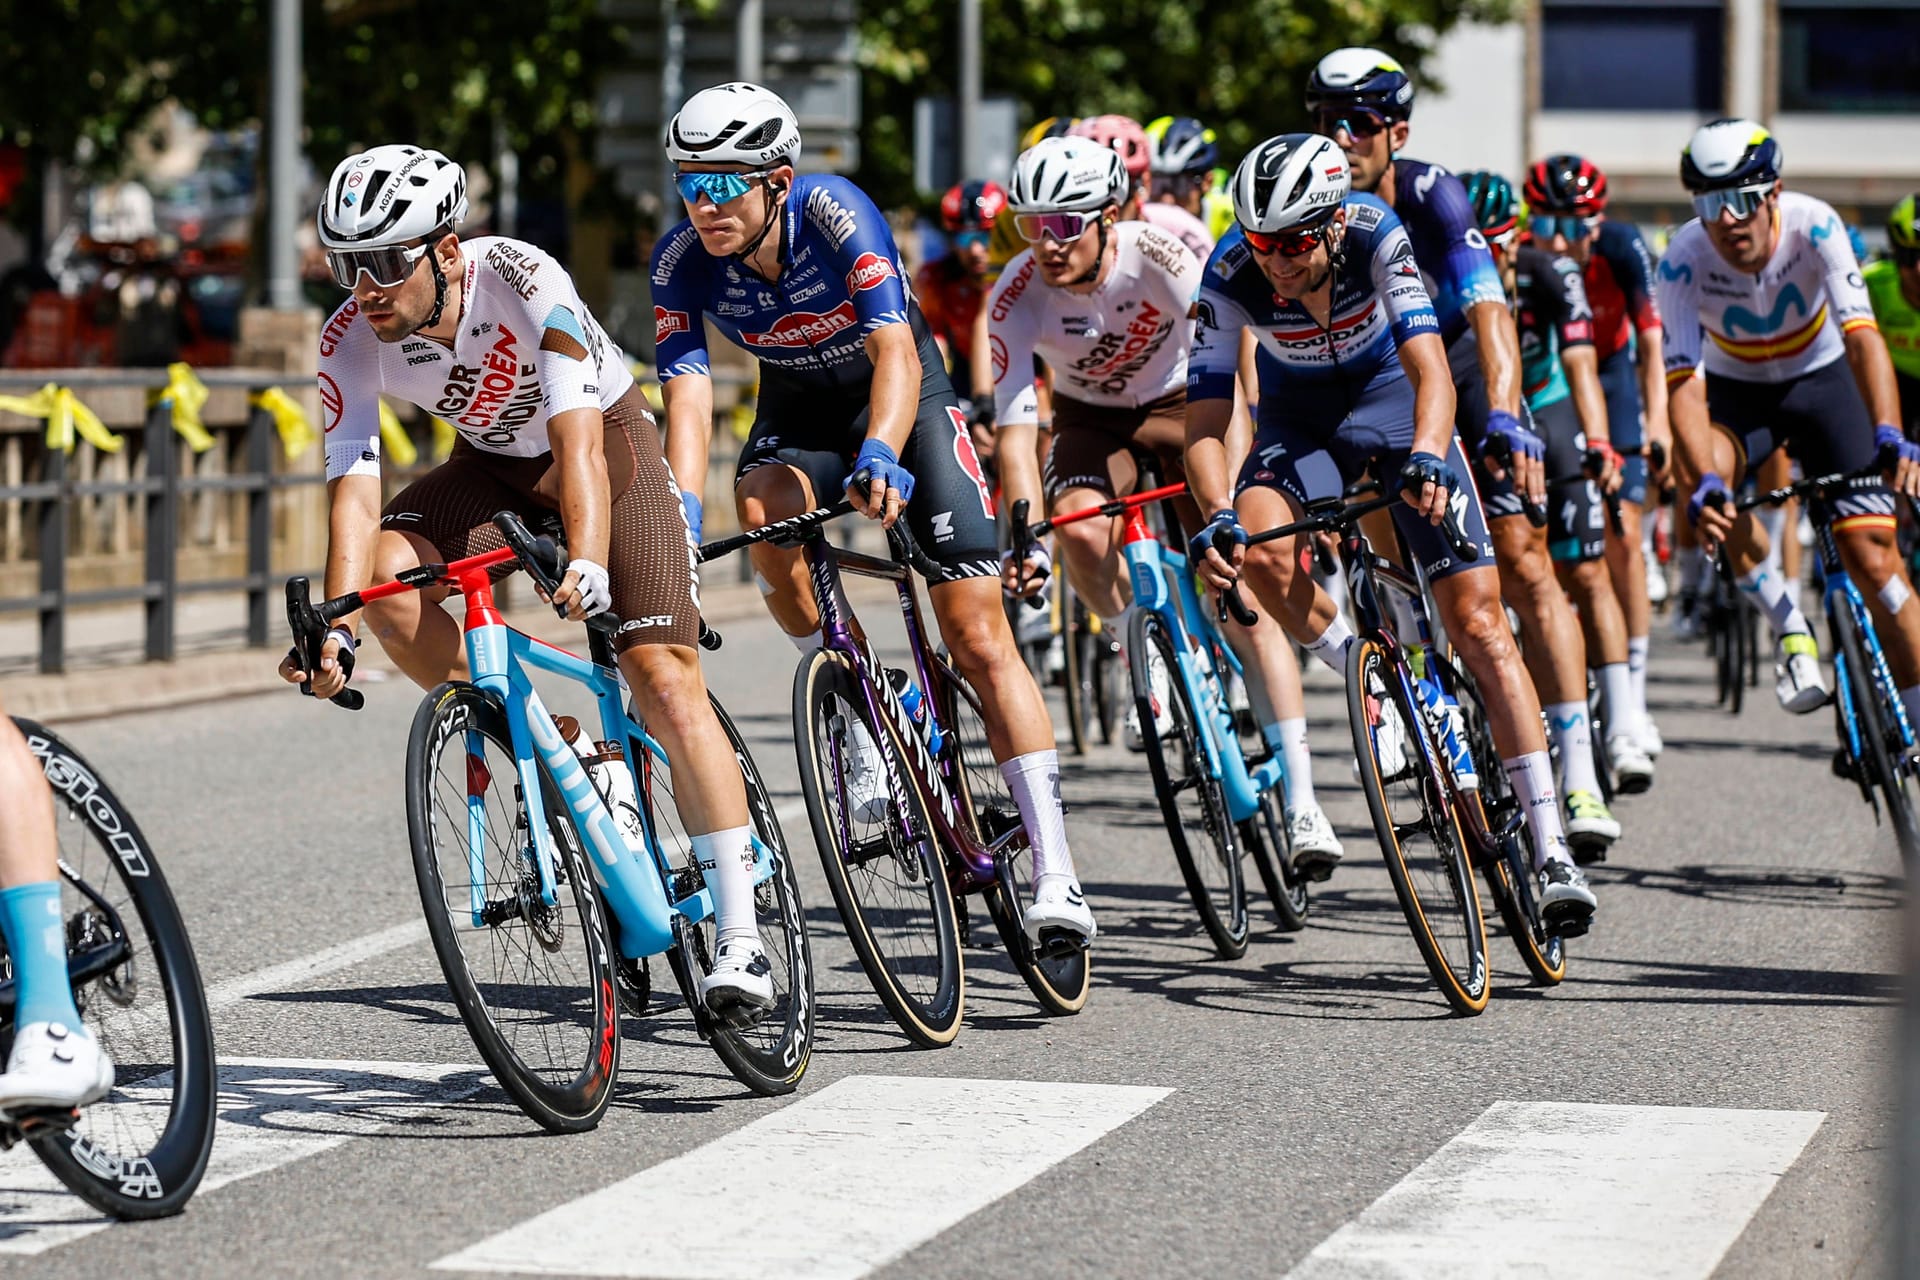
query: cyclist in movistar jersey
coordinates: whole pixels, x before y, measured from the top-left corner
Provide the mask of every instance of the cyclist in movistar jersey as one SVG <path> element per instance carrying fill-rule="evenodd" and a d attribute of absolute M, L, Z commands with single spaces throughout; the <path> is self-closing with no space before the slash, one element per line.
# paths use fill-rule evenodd
<path fill-rule="evenodd" d="M 1666 359 L 1673 426 L 1692 491 L 1688 512 L 1708 539 L 1723 544 L 1743 590 L 1757 602 L 1780 639 L 1777 695 L 1788 710 L 1803 714 L 1827 702 L 1811 628 L 1779 577 L 1765 563 L 1767 537 L 1751 511 L 1733 518 L 1721 504 L 1745 474 L 1784 446 L 1809 476 L 1862 471 L 1877 462 L 1900 494 L 1920 495 L 1920 449 L 1900 432 L 1894 370 L 1873 315 L 1856 259 L 1833 208 L 1811 196 L 1782 190 L 1782 147 L 1763 127 L 1744 119 L 1719 119 L 1699 128 L 1682 153 L 1680 172 L 1699 216 L 1676 233 L 1659 268 L 1658 294 L 1668 340 Z M 1853 482 L 1839 498 L 1815 504 L 1812 518 L 1829 522 L 1842 559 L 1867 601 L 1909 716 L 1920 718 L 1920 611 L 1895 546 L 1895 497 L 1877 474 Z"/>
<path fill-rule="evenodd" d="M 847 497 L 864 515 L 890 524 L 903 517 L 940 573 L 928 594 L 954 664 L 981 698 L 989 743 L 1033 841 L 1036 884 L 1024 925 L 1033 937 L 1046 927 L 1094 934 L 1067 845 L 1052 724 L 1039 690 L 1018 652 L 1000 600 L 1000 560 L 993 499 L 939 354 L 917 303 L 904 287 L 899 255 L 885 219 L 867 196 L 843 176 L 795 174 L 802 139 L 791 107 L 760 86 L 735 82 L 695 93 L 668 126 L 666 146 L 689 217 L 660 239 L 651 261 L 658 358 L 668 421 L 668 451 L 679 476 L 704 479 L 712 428 L 712 388 L 703 314 L 719 332 L 755 355 L 762 365 L 757 416 L 737 466 L 734 494 L 743 528 L 753 529 Z M 820 646 L 819 617 L 800 553 L 763 544 L 752 551 L 769 610 L 803 654 Z M 876 748 L 856 742 L 852 785 L 862 809 L 885 805 L 886 787 Z"/>
<path fill-rule="evenodd" d="M 1884 337 L 1894 366 L 1902 417 L 1898 420 L 1909 437 L 1920 437 L 1920 224 L 1917 220 L 1916 205 L 1920 196 L 1909 195 L 1893 207 L 1886 222 L 1891 258 L 1866 266 L 1863 273 L 1875 318 Z"/>
<path fill-rule="evenodd" d="M 1323 57 L 1309 79 L 1305 101 L 1317 129 L 1343 147 L 1356 190 L 1371 193 L 1393 209 L 1402 224 L 1432 301 L 1455 389 L 1458 428 L 1464 444 L 1479 452 L 1473 476 L 1486 505 L 1504 599 L 1517 613 L 1540 701 L 1562 707 L 1586 699 L 1587 662 L 1581 628 L 1553 567 L 1546 529 L 1532 525 L 1525 503 L 1544 504 L 1544 442 L 1528 424 L 1521 384 L 1518 334 L 1504 290 L 1462 183 L 1443 167 L 1398 156 L 1408 141 L 1415 87 L 1402 66 L 1376 49 L 1348 48 Z M 1607 744 L 1613 768 L 1631 778 L 1651 780 L 1652 767 L 1634 737 L 1615 733 Z M 1556 743 L 1563 756 L 1574 750 L 1575 730 L 1554 728 Z"/>
<path fill-rule="evenodd" d="M 1545 917 L 1556 923 L 1589 919 L 1596 899 L 1569 854 L 1535 692 L 1521 668 L 1491 566 L 1459 561 L 1437 526 L 1450 506 L 1484 557 L 1492 548 L 1455 427 L 1454 392 L 1438 324 L 1401 223 L 1381 200 L 1351 193 L 1347 162 L 1331 138 L 1293 133 L 1262 142 L 1241 162 L 1232 186 L 1239 228 L 1218 246 L 1204 273 L 1189 371 L 1188 471 L 1195 498 L 1213 515 L 1191 549 L 1209 584 L 1224 590 L 1242 570 L 1260 601 L 1307 648 L 1341 674 L 1354 634 L 1329 597 L 1301 567 L 1299 538 L 1272 541 L 1248 551 L 1243 527 L 1264 530 L 1298 518 L 1311 500 L 1335 498 L 1365 471 L 1398 487 L 1405 500 L 1392 514 L 1408 550 L 1425 570 L 1444 625 L 1484 695 L 1492 732 L 1533 834 Z M 1251 330 L 1260 346 L 1258 421 L 1254 449 L 1234 481 L 1222 441 L 1231 417 L 1243 333 Z M 1443 714 L 1445 753 L 1462 786 L 1478 786 L 1471 756 Z M 1229 566 L 1210 545 L 1217 531 L 1238 542 Z"/>
<path fill-rule="evenodd" d="M 1606 559 L 1610 578 L 1626 620 L 1631 706 L 1623 717 L 1609 707 L 1609 732 L 1633 732 L 1648 759 L 1659 756 L 1663 743 L 1645 704 L 1645 684 L 1652 611 L 1648 593 L 1649 568 L 1643 546 L 1643 516 L 1650 481 L 1657 491 L 1665 482 L 1672 441 L 1667 419 L 1661 320 L 1653 294 L 1653 261 L 1637 228 L 1606 216 L 1608 185 L 1604 172 L 1579 155 L 1561 154 L 1548 157 L 1530 168 L 1524 186 L 1531 236 L 1543 248 L 1579 263 L 1593 318 L 1593 346 L 1613 445 L 1622 456 L 1623 483 L 1617 494 L 1621 531 L 1608 530 Z M 1663 467 L 1652 469 L 1655 454 Z"/>
<path fill-rule="evenodd" d="M 13 993 L 13 1042 L 0 1083 L 0 1113 L 39 1108 L 80 1107 L 104 1097 L 113 1087 L 116 1071 L 108 1054 L 85 1027 L 74 1000 L 67 962 L 66 919 L 60 904 L 61 885 L 54 801 L 44 770 L 11 718 L 0 708 L 0 930 L 10 962 Z"/>

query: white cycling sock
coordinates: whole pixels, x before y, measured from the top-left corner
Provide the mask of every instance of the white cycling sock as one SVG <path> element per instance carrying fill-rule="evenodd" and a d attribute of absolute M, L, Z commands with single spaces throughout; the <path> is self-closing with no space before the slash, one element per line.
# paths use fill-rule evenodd
<path fill-rule="evenodd" d="M 1286 770 L 1285 809 L 1292 811 L 1315 805 L 1317 801 L 1312 776 L 1312 762 L 1307 739 L 1307 726 L 1305 717 L 1282 720 L 1265 731 L 1268 743 L 1282 755 Z"/>
<path fill-rule="evenodd" d="M 1631 695 L 1633 704 L 1640 722 L 1643 726 L 1650 718 L 1646 702 L 1646 672 L 1650 641 L 1650 636 L 1642 635 L 1628 639 L 1628 659 L 1627 664 L 1631 679 Z"/>
<path fill-rule="evenodd" d="M 819 628 L 803 635 L 796 635 L 786 634 L 789 640 L 802 655 L 808 655 L 823 645 L 823 633 Z"/>
<path fill-rule="evenodd" d="M 693 853 L 713 894 L 718 945 L 732 941 L 760 945 L 754 905 L 753 865 L 754 855 L 749 827 L 742 826 L 690 837 Z"/>
<path fill-rule="evenodd" d="M 1546 751 L 1536 751 L 1502 762 L 1516 796 L 1522 805 L 1534 839 L 1535 871 L 1542 869 L 1548 861 L 1571 862 L 1553 780 L 1551 759 Z"/>
<path fill-rule="evenodd" d="M 1321 635 L 1306 646 L 1309 652 L 1319 659 L 1344 679 L 1347 653 L 1356 637 L 1343 615 L 1336 615 L 1333 621 Z"/>
<path fill-rule="evenodd" d="M 1591 719 L 1588 705 L 1583 699 L 1545 706 L 1550 728 L 1559 751 L 1563 789 L 1569 793 L 1583 790 L 1599 795 L 1600 787 L 1593 761 L 1591 737 Z"/>
<path fill-rule="evenodd" d="M 1606 717 L 1606 732 L 1610 738 L 1620 735 L 1637 736 L 1640 729 L 1639 713 L 1635 709 L 1632 693 L 1632 678 L 1628 663 L 1611 663 L 1598 668 L 1595 673 L 1603 694 Z"/>
<path fill-rule="evenodd" d="M 1909 727 L 1920 734 L 1920 685 L 1899 689 L 1899 695 L 1909 722 Z"/>
<path fill-rule="evenodd" d="M 1048 880 L 1076 881 L 1076 874 L 1068 845 L 1059 782 L 1058 752 L 1048 749 L 1024 754 L 1001 763 L 999 767 L 1027 829 L 1033 849 L 1033 876 L 1035 893 Z"/>
<path fill-rule="evenodd" d="M 1748 574 L 1736 580 L 1739 589 L 1753 600 L 1767 616 L 1776 637 L 1794 634 L 1811 634 L 1811 629 L 1803 613 L 1796 607 L 1787 591 L 1785 582 L 1771 561 L 1763 561 Z"/>

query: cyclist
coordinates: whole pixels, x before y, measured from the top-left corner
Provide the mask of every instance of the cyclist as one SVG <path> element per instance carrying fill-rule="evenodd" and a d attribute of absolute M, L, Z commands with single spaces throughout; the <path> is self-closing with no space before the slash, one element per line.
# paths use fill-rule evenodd
<path fill-rule="evenodd" d="M 1546 531 L 1526 518 L 1526 503 L 1544 504 L 1544 443 L 1525 421 L 1517 328 L 1464 186 L 1440 166 L 1395 156 L 1407 143 L 1415 88 L 1401 65 L 1375 49 L 1349 47 L 1323 57 L 1310 77 L 1305 102 L 1319 132 L 1341 144 L 1357 191 L 1371 193 L 1394 210 L 1410 243 L 1419 272 L 1427 281 L 1455 390 L 1456 422 L 1464 443 L 1480 450 L 1474 479 L 1486 503 L 1503 595 L 1518 615 L 1540 702 L 1562 707 L 1586 699 L 1586 656 L 1580 626 L 1554 571 Z M 1632 739 L 1618 735 L 1611 744 L 1615 771 L 1650 778 L 1651 766 Z M 1575 749 L 1572 730 L 1555 727 L 1556 743 L 1563 757 Z"/>
<path fill-rule="evenodd" d="M 1624 618 L 1610 584 L 1604 554 L 1606 520 L 1599 488 L 1580 473 L 1587 448 L 1610 451 L 1604 396 L 1599 383 L 1592 341 L 1592 319 L 1577 263 L 1540 247 L 1540 239 L 1521 240 L 1516 197 L 1507 179 L 1483 171 L 1460 174 L 1515 308 L 1522 358 L 1522 380 L 1533 421 L 1546 443 L 1548 470 L 1556 477 L 1577 477 L 1550 484 L 1547 508 L 1550 549 L 1558 573 L 1579 612 L 1588 653 L 1602 659 L 1596 675 L 1609 701 L 1610 729 L 1622 731 L 1613 717 L 1626 711 L 1628 677 Z M 1570 744 L 1560 755 L 1569 837 L 1578 861 L 1602 860 L 1621 829 L 1603 802 L 1591 750 L 1591 722 L 1585 698 L 1545 709 L 1550 725 L 1567 727 Z"/>
<path fill-rule="evenodd" d="M 564 530 L 570 561 L 551 602 L 575 620 L 612 610 L 624 620 L 613 642 L 638 709 L 687 785 L 676 789 L 676 802 L 696 855 L 715 888 L 719 947 L 700 994 L 711 1007 L 752 1012 L 772 1005 L 770 966 L 759 941 L 750 871 L 753 858 L 744 786 L 732 751 L 708 703 L 698 660 L 699 605 L 689 543 L 700 516 L 664 464 L 658 431 L 622 355 L 585 306 L 563 266 L 532 244 L 499 236 L 462 240 L 457 233 L 468 207 L 464 170 L 437 151 L 387 144 L 342 160 L 330 176 L 316 216 L 334 282 L 352 293 L 321 330 L 318 379 L 326 429 L 330 521 L 325 583 L 330 598 L 391 580 L 421 564 L 451 561 L 505 545 L 490 519 L 503 508 Z M 464 674 L 461 627 L 439 604 L 447 587 L 368 604 L 365 618 L 390 658 L 423 689 Z M 381 506 L 380 395 L 406 399 L 452 423 L 461 436 L 447 460 Z M 312 673 L 290 652 L 279 670 L 290 683 L 312 678 L 314 694 L 326 697 L 344 688 L 349 672 L 338 655 L 357 646 L 358 617 L 336 622 Z"/>
<path fill-rule="evenodd" d="M 845 177 L 794 174 L 802 139 L 792 110 L 779 96 L 760 86 L 737 82 L 703 90 L 689 98 L 668 128 L 666 147 L 689 216 L 660 240 L 651 259 L 658 353 L 668 424 L 668 447 L 678 475 L 704 479 L 712 426 L 712 392 L 702 314 L 762 363 L 758 412 L 736 470 L 735 499 L 743 528 L 756 528 L 847 496 L 864 515 L 891 524 L 903 515 L 941 573 L 928 595 L 954 664 L 982 698 L 989 742 L 1034 842 L 1036 894 L 1024 921 L 1031 936 L 1055 926 L 1092 938 L 1095 924 L 1079 889 L 1066 839 L 1053 730 L 1042 695 L 1019 655 L 1000 603 L 998 543 L 992 496 L 924 316 L 904 285 L 897 249 L 881 211 Z M 762 544 L 753 557 L 771 613 L 804 654 L 820 645 L 818 618 L 801 554 Z M 871 743 L 855 743 L 855 789 L 884 804 L 885 784 Z"/>
<path fill-rule="evenodd" d="M 1208 547 L 1217 529 L 1244 543 L 1242 527 L 1265 530 L 1297 518 L 1309 501 L 1337 497 L 1366 470 L 1401 489 L 1392 517 L 1409 552 L 1424 567 L 1444 625 L 1483 693 L 1493 734 L 1532 831 L 1546 919 L 1563 928 L 1591 918 L 1596 898 L 1569 855 L 1535 693 L 1521 669 L 1491 566 L 1459 562 L 1436 526 L 1451 507 L 1468 537 L 1490 555 L 1488 532 L 1455 429 L 1454 393 L 1438 323 L 1399 220 L 1382 200 L 1353 192 L 1342 149 L 1324 135 L 1288 134 L 1261 142 L 1242 162 L 1231 185 L 1239 227 L 1219 245 L 1203 276 L 1189 377 L 1187 466 L 1192 490 L 1211 520 L 1193 546 L 1204 577 L 1219 590 L 1232 584 L 1237 572 Z M 1309 651 L 1343 674 L 1353 631 L 1301 565 L 1298 537 L 1232 554 L 1259 599 Z M 1234 480 L 1222 442 L 1233 408 L 1234 378 L 1246 329 L 1260 343 L 1258 423 L 1253 451 Z M 1477 785 L 1471 759 L 1446 715 L 1436 716 L 1447 757 L 1462 785 Z"/>
<path fill-rule="evenodd" d="M 1622 456 L 1622 484 L 1617 493 L 1621 532 L 1607 532 L 1606 558 L 1610 579 L 1625 615 L 1631 704 L 1624 716 L 1609 704 L 1610 733 L 1633 732 L 1647 758 L 1659 756 L 1663 744 L 1645 703 L 1646 665 L 1651 625 L 1648 552 L 1643 550 L 1643 522 L 1650 483 L 1656 493 L 1664 486 L 1672 442 L 1667 418 L 1660 315 L 1653 296 L 1653 260 L 1636 226 L 1606 217 L 1608 182 L 1600 168 L 1579 155 L 1561 154 L 1547 157 L 1530 168 L 1524 186 L 1532 236 L 1541 247 L 1579 263 L 1593 318 L 1593 342 L 1612 444 Z"/>
<path fill-rule="evenodd" d="M 1080 120 L 1069 129 L 1069 136 L 1083 137 L 1114 150 L 1121 158 L 1131 183 L 1129 194 L 1120 207 L 1120 221 L 1143 220 L 1180 239 L 1199 261 L 1203 261 L 1213 248 L 1214 238 L 1196 216 L 1177 205 L 1152 200 L 1151 162 L 1153 148 L 1140 124 L 1127 116 L 1109 114 Z"/>
<path fill-rule="evenodd" d="M 1910 437 L 1920 437 L 1920 226 L 1915 209 L 1920 196 L 1909 195 L 1896 204 L 1887 217 L 1886 227 L 1891 258 L 1865 266 L 1863 274 L 1875 316 L 1893 361 L 1902 417 L 1898 420 Z"/>
<path fill-rule="evenodd" d="M 992 393 L 991 370 L 982 353 L 974 352 L 974 324 L 987 289 L 988 245 L 994 221 L 1006 205 L 1006 191 L 997 183 L 973 180 L 949 188 L 941 202 L 941 225 L 950 237 L 951 250 L 946 256 L 923 266 L 914 278 L 914 291 L 953 379 L 968 388 L 969 418 L 977 454 L 991 467 L 993 439 L 991 408 Z"/>
<path fill-rule="evenodd" d="M 74 1108 L 99 1100 L 112 1089 L 116 1073 L 109 1055 L 86 1028 L 74 1000 L 67 964 L 66 919 L 61 909 L 55 807 L 46 774 L 12 719 L 0 708 L 0 936 L 4 936 L 14 989 L 13 1042 L 0 1083 L 0 1114 L 38 1108 Z"/>
<path fill-rule="evenodd" d="M 1226 174 L 1220 167 L 1216 133 L 1194 117 L 1162 116 L 1144 127 L 1153 149 L 1150 166 L 1155 200 L 1176 205 L 1199 219 L 1215 242 L 1233 225 L 1232 201 L 1224 190 Z"/>
<path fill-rule="evenodd" d="M 1119 154 L 1090 140 L 1071 137 L 1043 141 L 1016 159 L 1010 200 L 1030 249 L 1010 262 L 989 303 L 1000 430 L 1007 438 L 1006 496 L 1039 505 L 1043 486 L 1030 439 L 1038 416 L 1028 369 L 1037 354 L 1055 371 L 1054 427 L 1043 484 L 1049 511 L 1079 510 L 1138 489 L 1135 449 L 1156 455 L 1168 481 L 1183 479 L 1189 314 L 1203 265 L 1177 239 L 1142 221 L 1118 221 L 1132 185 Z M 1287 815 L 1297 862 L 1318 871 L 1339 860 L 1340 844 L 1314 797 L 1298 669 L 1284 636 L 1270 624 L 1252 640 L 1251 691 L 1270 743 L 1288 765 Z M 1059 529 L 1059 547 L 1074 588 L 1114 636 L 1128 636 L 1133 606 L 1121 566 L 1119 519 L 1089 519 Z M 1006 552 L 1005 584 L 1013 595 L 1036 591 L 1051 565 L 1043 547 L 1020 565 Z M 1154 732 L 1167 731 L 1168 674 L 1149 654 Z M 1138 713 L 1132 710 L 1124 728 L 1129 746 L 1145 749 Z M 1199 528 L 1189 503 L 1183 502 L 1189 534 Z"/>
<path fill-rule="evenodd" d="M 1751 511 L 1734 518 L 1720 504 L 1745 474 L 1784 446 L 1809 476 L 1861 471 L 1878 461 L 1901 494 L 1920 495 L 1920 450 L 1899 431 L 1896 380 L 1853 254 L 1832 207 L 1808 195 L 1782 190 L 1782 147 L 1763 127 L 1745 119 L 1721 118 L 1696 130 L 1682 154 L 1680 172 L 1699 216 L 1676 232 L 1659 269 L 1658 294 L 1668 342 L 1666 360 L 1673 427 L 1692 492 L 1688 511 L 1707 540 L 1723 545 L 1742 588 L 1767 616 L 1780 644 L 1777 695 L 1787 710 L 1803 714 L 1827 702 L 1814 635 L 1777 574 L 1766 565 L 1767 538 Z M 1878 474 L 1852 482 L 1840 497 L 1814 504 L 1813 519 L 1828 521 L 1848 572 L 1862 588 L 1909 716 L 1920 716 L 1920 612 L 1895 546 L 1895 497 Z"/>

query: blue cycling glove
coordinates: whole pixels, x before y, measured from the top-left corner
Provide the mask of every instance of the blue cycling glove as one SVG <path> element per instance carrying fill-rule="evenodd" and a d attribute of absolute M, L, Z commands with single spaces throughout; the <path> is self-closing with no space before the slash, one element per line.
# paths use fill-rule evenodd
<path fill-rule="evenodd" d="M 1410 494 L 1417 500 L 1425 484 L 1429 482 L 1450 492 L 1459 488 L 1458 479 L 1447 460 L 1428 452 L 1418 451 L 1410 453 L 1400 472 L 1401 492 Z"/>
<path fill-rule="evenodd" d="M 915 484 L 914 475 L 899 464 L 899 460 L 893 449 L 882 440 L 871 437 L 864 441 L 855 459 L 852 472 L 842 486 L 851 487 L 855 477 L 863 473 L 884 481 L 888 488 L 898 493 L 902 502 L 910 501 Z"/>
<path fill-rule="evenodd" d="M 1249 535 L 1240 522 L 1235 510 L 1229 508 L 1216 511 L 1207 524 L 1189 542 L 1189 561 L 1196 567 L 1204 561 L 1207 551 L 1215 546 L 1215 535 L 1224 531 L 1229 537 L 1233 546 L 1244 547 L 1248 545 Z M 1223 556 L 1231 566 L 1231 555 L 1223 551 Z"/>
<path fill-rule="evenodd" d="M 1510 460 L 1513 455 L 1537 461 L 1544 458 L 1545 448 L 1544 441 L 1524 425 L 1517 417 L 1500 410 L 1490 412 L 1483 452 L 1499 458 L 1504 454 Z"/>
<path fill-rule="evenodd" d="M 698 544 L 703 541 L 703 505 L 700 499 L 689 491 L 681 490 L 680 499 L 686 521 L 693 543 Z"/>
<path fill-rule="evenodd" d="M 1716 473 L 1708 472 L 1703 474 L 1699 483 L 1688 501 L 1687 510 L 1690 520 L 1697 525 L 1705 505 L 1718 505 L 1727 498 L 1727 483 Z"/>
<path fill-rule="evenodd" d="M 1920 445 L 1909 440 L 1897 427 L 1882 423 L 1877 426 L 1875 432 L 1875 443 L 1878 453 L 1878 462 L 1882 469 L 1892 471 L 1901 461 L 1920 462 Z"/>

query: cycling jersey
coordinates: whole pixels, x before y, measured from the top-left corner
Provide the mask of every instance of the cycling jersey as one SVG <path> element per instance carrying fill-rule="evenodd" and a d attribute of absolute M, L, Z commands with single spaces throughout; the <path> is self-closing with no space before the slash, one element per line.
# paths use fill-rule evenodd
<path fill-rule="evenodd" d="M 1409 159 L 1394 160 L 1393 210 L 1410 240 L 1443 340 L 1450 345 L 1469 327 L 1468 310 L 1483 301 L 1506 305 L 1505 290 L 1463 183 L 1441 166 Z"/>
<path fill-rule="evenodd" d="M 1603 220 L 1595 234 L 1584 272 L 1585 291 L 1593 313 L 1593 340 L 1601 361 L 1633 346 L 1634 333 L 1660 329 L 1662 320 L 1653 293 L 1654 265 L 1646 244 L 1633 224 Z"/>
<path fill-rule="evenodd" d="M 1186 385 L 1190 304 L 1202 271 L 1200 261 L 1173 237 L 1144 222 L 1124 222 L 1113 227 L 1114 259 L 1104 279 L 1089 293 L 1046 285 L 1029 250 L 1015 257 L 989 299 L 990 353 L 995 380 L 996 414 L 1001 423 L 1039 420 L 1032 368 L 1036 353 L 1054 370 L 1056 395 L 1103 407 L 1133 408 L 1162 398 Z"/>
<path fill-rule="evenodd" d="M 1194 256 L 1198 263 L 1204 263 L 1210 255 L 1217 239 L 1202 221 L 1179 206 L 1162 202 L 1155 202 L 1142 205 L 1141 215 L 1144 222 L 1178 238 Z"/>
<path fill-rule="evenodd" d="M 1778 201 L 1778 245 L 1759 274 L 1748 276 L 1729 266 L 1712 245 L 1697 218 L 1676 232 L 1658 269 L 1657 298 L 1664 319 L 1666 375 L 1670 384 L 1684 380 L 1702 367 L 1708 375 L 1762 383 L 1786 383 L 1844 357 L 1843 333 L 1875 323 L 1865 284 L 1838 215 L 1822 201 L 1797 192 L 1783 192 Z"/>
<path fill-rule="evenodd" d="M 1569 347 L 1594 344 L 1593 316 L 1583 284 L 1581 268 L 1569 258 L 1526 243 L 1517 254 L 1514 308 L 1521 351 L 1523 388 L 1530 409 L 1537 410 L 1570 397 L 1560 353 Z"/>
<path fill-rule="evenodd" d="M 847 179 L 834 175 L 798 176 L 778 216 L 780 277 L 769 282 L 735 257 L 715 258 L 704 249 L 690 222 L 682 221 L 656 244 L 651 266 L 659 376 L 663 382 L 684 374 L 709 374 L 703 314 L 729 339 L 756 356 L 764 368 L 778 370 L 807 386 L 829 389 L 866 388 L 874 369 L 864 346 L 867 335 L 886 325 L 908 323 L 922 330 L 925 324 L 906 287 L 897 247 L 885 219 L 869 198 Z"/>
<path fill-rule="evenodd" d="M 533 244 L 500 237 L 483 237 L 460 244 L 466 260 L 460 324 L 452 349 L 420 336 L 386 344 L 359 318 L 360 304 L 351 296 L 326 322 L 319 341 L 318 383 L 327 443 L 326 476 L 380 475 L 379 397 L 384 393 L 409 401 L 449 422 L 476 450 L 518 457 L 537 457 L 550 452 L 547 424 L 551 416 L 580 408 L 611 409 L 634 384 L 624 356 L 581 302 L 566 269 Z"/>
<path fill-rule="evenodd" d="M 945 341 L 952 352 L 954 367 L 964 369 L 971 357 L 973 328 L 988 286 L 983 278 L 974 276 L 952 255 L 922 266 L 914 279 L 914 292 L 931 332 Z"/>
<path fill-rule="evenodd" d="M 1881 261 L 1868 266 L 1863 273 L 1873 312 L 1897 371 L 1906 377 L 1920 379 L 1920 309 L 1908 302 L 1900 287 L 1897 264 L 1892 261 Z M 1920 406 L 1903 406 L 1910 419 L 1920 412 Z"/>

